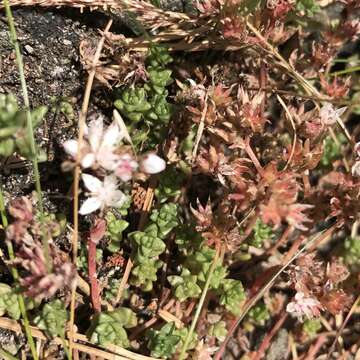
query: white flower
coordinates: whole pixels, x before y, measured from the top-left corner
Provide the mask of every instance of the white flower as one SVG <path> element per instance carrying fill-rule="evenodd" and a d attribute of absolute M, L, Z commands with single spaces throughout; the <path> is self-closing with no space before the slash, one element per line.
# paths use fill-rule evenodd
<path fill-rule="evenodd" d="M 132 178 L 133 174 L 137 169 L 138 168 L 138 164 L 129 154 L 125 154 L 121 156 L 120 157 L 120 158 L 116 165 L 116 167 L 114 170 L 114 174 L 120 178 L 124 182 L 128 181 Z"/>
<path fill-rule="evenodd" d="M 85 215 L 95 211 L 99 209 L 103 210 L 106 207 L 121 207 L 126 200 L 126 195 L 122 191 L 118 190 L 118 184 L 117 180 L 115 176 L 106 176 L 102 182 L 97 178 L 91 175 L 87 174 L 83 174 L 82 179 L 84 183 L 86 188 L 90 191 L 90 196 L 82 205 L 79 211 L 80 215 Z"/>
<path fill-rule="evenodd" d="M 140 163 L 140 168 L 144 173 L 151 174 L 155 174 L 163 171 L 166 167 L 166 162 L 161 158 L 155 154 L 154 153 L 150 153 L 148 154 L 143 156 L 143 157 Z"/>
<path fill-rule="evenodd" d="M 83 145 L 81 151 L 81 167 L 86 168 L 97 166 L 100 166 L 107 170 L 113 170 L 115 167 L 119 157 L 114 151 L 116 147 L 123 137 L 123 134 L 120 130 L 116 122 L 114 122 L 104 131 L 103 117 L 99 117 L 98 119 L 91 121 L 85 132 L 87 139 L 83 141 Z M 63 144 L 65 151 L 74 158 L 76 158 L 78 150 L 78 141 L 73 139 L 67 141 Z"/>
<path fill-rule="evenodd" d="M 309 296 L 305 296 L 304 292 L 297 292 L 293 301 L 288 304 L 286 308 L 286 311 L 301 319 L 305 316 L 310 319 L 314 317 L 318 317 L 320 315 L 320 311 L 323 309 L 321 304 L 318 300 L 314 298 Z"/>
<path fill-rule="evenodd" d="M 352 170 L 352 175 L 355 176 L 360 177 L 360 161 L 356 161 L 352 167 L 351 172 Z"/>
<path fill-rule="evenodd" d="M 324 124 L 328 125 L 332 125 L 336 123 L 337 121 L 341 120 L 340 116 L 346 111 L 347 107 L 343 107 L 338 109 L 335 109 L 331 103 L 325 103 L 320 110 L 319 114 L 320 118 Z"/>

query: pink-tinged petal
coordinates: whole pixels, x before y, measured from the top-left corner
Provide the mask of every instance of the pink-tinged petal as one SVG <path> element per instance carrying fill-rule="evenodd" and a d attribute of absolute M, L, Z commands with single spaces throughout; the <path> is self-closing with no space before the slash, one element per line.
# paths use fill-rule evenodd
<path fill-rule="evenodd" d="M 97 178 L 91 175 L 87 174 L 82 174 L 82 179 L 87 189 L 93 193 L 95 193 L 99 192 L 102 188 L 102 182 Z"/>
<path fill-rule="evenodd" d="M 82 168 L 88 168 L 92 167 L 95 161 L 95 157 L 94 153 L 88 153 L 82 158 L 81 163 Z"/>
<path fill-rule="evenodd" d="M 84 215 L 86 215 L 95 211 L 101 208 L 102 204 L 100 200 L 98 198 L 94 197 L 90 197 L 83 203 L 79 211 L 79 214 Z"/>
<path fill-rule="evenodd" d="M 100 118 L 94 120 L 90 122 L 89 126 L 89 130 L 88 139 L 89 142 L 94 153 L 95 152 L 99 149 L 102 140 L 103 132 L 103 128 L 104 126 L 102 117 L 98 117 Z"/>
<path fill-rule="evenodd" d="M 68 140 L 63 143 L 63 146 L 66 153 L 73 157 L 76 157 L 78 149 L 78 144 L 77 140 L 71 139 L 72 140 Z"/>
<path fill-rule="evenodd" d="M 107 170 L 112 171 L 115 169 L 120 158 L 120 156 L 112 152 L 112 149 L 103 147 L 102 146 L 96 155 L 96 159 L 99 165 L 103 167 L 103 168 Z"/>
<path fill-rule="evenodd" d="M 155 154 L 154 153 L 150 153 L 150 154 L 145 155 L 142 159 L 140 163 L 140 167 L 142 171 L 148 174 L 155 174 L 163 171 L 166 167 L 166 162 L 161 158 Z"/>
<path fill-rule="evenodd" d="M 119 143 L 121 139 L 121 135 L 119 127 L 114 121 L 107 129 L 104 134 L 102 142 L 102 146 L 108 147 L 112 148 L 113 147 Z"/>

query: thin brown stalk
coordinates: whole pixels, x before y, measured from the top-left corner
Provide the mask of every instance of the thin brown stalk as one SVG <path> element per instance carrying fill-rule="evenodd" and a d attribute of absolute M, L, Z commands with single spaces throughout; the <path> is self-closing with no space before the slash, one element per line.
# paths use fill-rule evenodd
<path fill-rule="evenodd" d="M 91 344 L 86 336 L 82 334 L 76 333 L 74 336 L 74 340 L 80 341 L 85 344 L 82 344 L 75 342 L 72 348 L 88 354 L 98 356 L 98 357 L 110 360 L 157 360 L 154 358 L 134 353 L 121 347 L 110 344 L 106 346 L 106 350 L 101 350 L 95 347 Z M 1 328 L 13 331 L 18 334 L 22 334 L 23 333 L 21 325 L 17 321 L 4 317 L 0 317 L 0 328 Z M 45 341 L 50 341 L 61 346 L 62 346 L 64 340 L 59 337 L 55 337 L 49 340 L 49 338 L 40 330 L 36 327 L 30 325 L 30 330 L 33 337 Z"/>
<path fill-rule="evenodd" d="M 202 111 L 200 122 L 198 128 L 194 145 L 192 153 L 192 162 L 194 162 L 196 158 L 199 144 L 200 144 L 201 138 L 205 128 L 205 118 L 207 113 L 207 109 L 208 105 L 207 106 L 208 96 L 208 92 L 206 92 L 204 100 L 204 107 Z"/>
<path fill-rule="evenodd" d="M 327 339 L 326 340 L 326 336 L 322 335 L 320 335 L 317 339 L 315 344 L 311 346 L 304 360 L 314 360 L 321 347 L 323 346 Z"/>
<path fill-rule="evenodd" d="M 76 161 L 76 166 L 74 171 L 73 192 L 74 196 L 73 209 L 73 227 L 72 240 L 73 262 L 76 266 L 78 247 L 79 216 L 78 214 L 79 208 L 79 193 L 80 165 L 81 154 L 80 150 L 82 147 L 85 124 L 89 103 L 89 101 L 98 63 L 105 40 L 105 35 L 109 30 L 112 24 L 112 20 L 109 21 L 105 28 L 104 33 L 98 44 L 92 63 L 92 67 L 89 73 L 84 95 L 82 107 L 79 118 L 78 150 Z M 73 346 L 75 311 L 76 285 L 72 288 L 70 308 L 70 319 L 69 323 L 70 333 L 69 339 L 70 353 L 71 353 Z"/>
<path fill-rule="evenodd" d="M 282 98 L 278 95 L 277 94 L 277 98 L 279 102 L 285 111 L 286 114 L 291 124 L 293 131 L 293 141 L 291 151 L 289 157 L 285 166 L 283 169 L 285 171 L 291 162 L 295 152 L 296 145 L 297 139 L 297 135 L 295 123 L 291 114 L 288 108 Z"/>
<path fill-rule="evenodd" d="M 275 324 L 270 331 L 266 335 L 262 341 L 260 345 L 258 350 L 251 356 L 251 360 L 261 360 L 263 356 L 264 356 L 266 351 L 269 347 L 271 343 L 272 340 L 279 330 L 287 318 L 288 315 L 284 310 L 281 315 L 278 319 Z"/>

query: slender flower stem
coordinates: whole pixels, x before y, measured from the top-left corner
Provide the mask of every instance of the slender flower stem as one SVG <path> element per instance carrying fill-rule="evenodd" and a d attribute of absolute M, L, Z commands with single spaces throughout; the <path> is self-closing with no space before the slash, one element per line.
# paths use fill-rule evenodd
<path fill-rule="evenodd" d="M 34 360 L 38 360 L 38 357 L 36 349 L 34 340 L 31 333 L 30 325 L 26 309 L 25 302 L 24 298 L 22 294 L 17 295 L 20 310 L 23 320 L 26 335 L 31 352 Z M 2 185 L 0 183 L 0 211 L 2 222 L 4 229 L 8 226 L 8 222 L 6 214 L 2 189 Z M 14 251 L 11 241 L 6 241 L 9 257 L 12 262 L 15 258 Z M 16 282 L 18 282 L 19 276 L 17 269 L 15 267 L 11 267 L 11 272 Z"/>
<path fill-rule="evenodd" d="M 87 80 L 82 107 L 79 118 L 78 151 L 76 161 L 76 166 L 74 170 L 73 191 L 74 196 L 73 209 L 73 217 L 72 256 L 73 263 L 76 265 L 78 250 L 78 242 L 79 220 L 78 211 L 79 213 L 79 198 L 80 164 L 80 150 L 82 146 L 86 119 L 89 103 L 93 82 L 95 78 L 97 66 L 105 40 L 105 37 L 109 30 L 112 24 L 112 20 L 109 20 L 105 28 L 94 55 L 92 63 L 92 67 Z M 76 285 L 72 287 L 70 307 L 69 336 L 69 343 L 70 353 L 72 353 L 73 346 L 74 332 L 75 311 L 76 289 Z"/>
<path fill-rule="evenodd" d="M 27 129 L 31 152 L 31 158 L 33 167 L 35 182 L 35 186 L 38 196 L 38 208 L 39 206 L 41 224 L 44 224 L 44 213 L 39 169 L 37 159 L 37 153 L 36 149 L 32 119 L 30 109 L 30 105 L 26 83 L 23 62 L 15 27 L 10 5 L 8 0 L 3 0 L 5 10 L 9 28 L 10 38 L 15 50 L 17 64 L 21 86 L 24 104 L 26 112 Z M 43 235 L 42 237 L 46 264 L 48 272 L 51 272 L 52 265 L 51 263 L 49 245 L 47 236 L 45 235 L 45 231 L 42 231 Z"/>
<path fill-rule="evenodd" d="M 190 328 L 183 345 L 179 356 L 179 360 L 181 360 L 185 359 L 186 353 L 188 347 L 194 330 L 201 312 L 210 284 L 211 280 L 218 259 L 219 257 L 220 249 L 219 246 L 215 254 L 213 261 L 209 270 L 207 276 L 206 282 L 202 292 L 201 298 L 200 299 L 193 319 Z"/>

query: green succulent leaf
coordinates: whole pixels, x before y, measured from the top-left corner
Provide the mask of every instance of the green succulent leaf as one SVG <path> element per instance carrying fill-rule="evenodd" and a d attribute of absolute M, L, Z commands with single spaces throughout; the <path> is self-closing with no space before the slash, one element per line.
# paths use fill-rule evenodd
<path fill-rule="evenodd" d="M 184 268 L 182 271 L 180 276 L 175 275 L 169 276 L 167 278 L 169 282 L 174 289 L 175 296 L 182 302 L 188 298 L 197 298 L 201 293 L 201 289 L 197 283 L 197 275 L 192 275 L 188 269 Z"/>
<path fill-rule="evenodd" d="M 249 310 L 248 317 L 251 321 L 257 325 L 264 326 L 265 322 L 270 319 L 270 314 L 265 304 L 266 303 L 260 302 L 254 306 Z"/>
<path fill-rule="evenodd" d="M 315 337 L 317 333 L 321 330 L 322 326 L 321 321 L 318 319 L 306 319 L 303 324 L 303 331 L 311 338 Z"/>
<path fill-rule="evenodd" d="M 344 260 L 346 264 L 351 265 L 360 265 L 360 238 L 356 237 L 347 237 L 344 243 Z"/>
<path fill-rule="evenodd" d="M 323 145 L 323 153 L 322 157 L 320 161 L 320 164 L 325 167 L 328 167 L 333 164 L 334 161 L 341 158 L 342 156 L 342 147 L 346 142 L 347 141 L 345 136 L 341 133 L 338 133 L 340 134 L 337 134 L 338 142 L 334 141 L 331 136 L 327 136 L 324 140 Z"/>
<path fill-rule="evenodd" d="M 242 284 L 240 281 L 232 279 L 225 279 L 222 283 L 222 288 L 220 294 L 220 304 L 224 306 L 229 311 L 235 315 L 239 315 L 241 311 L 241 304 L 246 298 L 245 292 Z"/>
<path fill-rule="evenodd" d="M 158 210 L 153 211 L 150 218 L 153 222 L 157 224 L 158 228 L 158 236 L 163 239 L 167 237 L 170 232 L 177 226 L 179 225 L 178 220 L 178 209 L 177 205 L 173 203 L 169 203 L 164 205 Z"/>
<path fill-rule="evenodd" d="M 217 338 L 220 341 L 224 341 L 228 332 L 226 328 L 226 322 L 224 321 L 220 321 L 210 326 L 209 332 L 209 336 L 213 336 Z"/>
<path fill-rule="evenodd" d="M 125 89 L 121 95 L 120 99 L 117 99 L 114 103 L 115 107 L 120 110 L 121 113 L 131 120 L 135 122 L 139 122 L 142 118 L 144 113 L 145 113 L 151 109 L 151 105 L 147 100 L 147 96 L 146 92 L 144 88 L 136 87 L 138 88 L 129 88 Z"/>
<path fill-rule="evenodd" d="M 130 345 L 125 328 L 130 328 L 136 326 L 137 320 L 135 313 L 131 309 L 122 307 L 112 311 L 99 313 L 93 318 L 91 326 L 87 333 L 87 335 L 93 343 L 105 346 L 109 344 L 112 344 L 126 348 L 130 346 Z"/>
<path fill-rule="evenodd" d="M 145 259 L 143 258 L 139 259 L 135 256 L 135 261 L 136 265 L 132 271 L 132 276 L 130 280 L 131 284 L 137 286 L 141 286 L 143 291 L 151 291 L 153 287 L 153 282 L 157 281 L 157 273 L 158 269 L 163 265 L 162 261 L 154 259 Z"/>
<path fill-rule="evenodd" d="M 118 219 L 112 212 L 108 212 L 106 215 L 107 227 L 106 235 L 109 237 L 110 241 L 107 247 L 108 251 L 114 252 L 119 251 L 121 243 L 123 239 L 123 231 L 129 226 L 128 222 L 122 219 Z"/>
<path fill-rule="evenodd" d="M 170 120 L 172 108 L 170 104 L 167 102 L 166 98 L 167 97 L 162 94 L 161 95 L 157 94 L 150 99 L 151 109 L 146 113 L 146 117 L 150 122 L 155 121 L 161 121 L 162 123 L 166 123 Z"/>
<path fill-rule="evenodd" d="M 155 191 L 155 195 L 158 200 L 162 203 L 181 194 L 181 186 L 184 180 L 183 174 L 176 170 L 175 166 L 169 166 L 160 176 L 159 184 Z"/>
<path fill-rule="evenodd" d="M 167 48 L 163 46 L 156 44 L 152 44 L 150 47 L 149 52 L 147 58 L 147 63 L 152 67 L 163 67 L 167 65 L 173 61 L 173 58 L 171 57 Z"/>
<path fill-rule="evenodd" d="M 250 239 L 249 244 L 257 248 L 261 248 L 262 247 L 265 240 L 270 239 L 274 236 L 273 231 L 271 227 L 264 223 L 259 219 L 257 219 L 254 228 L 254 233 L 252 238 Z"/>
<path fill-rule="evenodd" d="M 2 283 L 0 283 L 0 316 L 4 315 L 5 313 L 15 320 L 19 320 L 21 314 L 17 296 L 9 285 Z"/>
<path fill-rule="evenodd" d="M 56 336 L 65 337 L 65 325 L 68 320 L 68 313 L 65 306 L 61 300 L 58 299 L 44 305 L 39 315 L 34 318 L 34 323 L 49 336 L 55 337 Z"/>
<path fill-rule="evenodd" d="M 159 330 L 150 329 L 147 334 L 148 342 L 148 347 L 151 352 L 151 357 L 162 358 L 169 358 L 176 353 L 183 343 L 188 334 L 188 328 L 177 329 L 174 323 L 167 323 Z M 193 333 L 190 341 L 187 350 L 193 349 L 196 345 L 197 339 L 197 334 Z"/>

